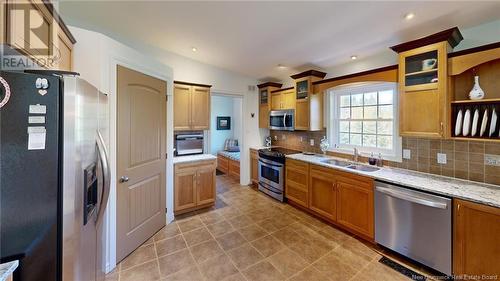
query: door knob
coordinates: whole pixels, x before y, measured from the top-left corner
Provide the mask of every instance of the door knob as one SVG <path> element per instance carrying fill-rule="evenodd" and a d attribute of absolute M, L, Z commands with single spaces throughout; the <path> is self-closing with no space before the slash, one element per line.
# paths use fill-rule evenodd
<path fill-rule="evenodd" d="M 120 183 L 128 182 L 129 180 L 130 179 L 126 176 L 122 176 L 119 180 Z"/>

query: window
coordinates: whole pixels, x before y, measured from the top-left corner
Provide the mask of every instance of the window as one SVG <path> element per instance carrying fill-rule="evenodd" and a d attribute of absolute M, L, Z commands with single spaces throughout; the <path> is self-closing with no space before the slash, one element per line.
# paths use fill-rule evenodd
<path fill-rule="evenodd" d="M 398 131 L 398 122 L 397 83 L 371 83 L 370 84 L 352 85 L 340 88 L 331 89 L 328 93 L 329 116 L 328 121 L 328 133 L 332 150 L 339 152 L 352 152 L 353 148 L 358 148 L 361 153 L 367 155 L 373 153 L 377 155 L 380 153 L 384 159 L 396 161 L 401 161 L 401 142 Z"/>

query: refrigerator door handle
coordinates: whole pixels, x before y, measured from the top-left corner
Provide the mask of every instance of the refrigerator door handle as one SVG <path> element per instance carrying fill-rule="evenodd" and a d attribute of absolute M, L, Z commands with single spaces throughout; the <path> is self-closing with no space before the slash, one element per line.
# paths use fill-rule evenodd
<path fill-rule="evenodd" d="M 110 169 L 108 160 L 107 153 L 102 136 L 98 130 L 97 135 L 97 139 L 98 157 L 101 165 L 103 178 L 103 184 L 102 186 L 103 190 L 101 199 L 98 207 L 98 211 L 97 215 L 96 222 L 100 222 L 104 213 L 105 208 L 109 197 L 110 187 Z"/>

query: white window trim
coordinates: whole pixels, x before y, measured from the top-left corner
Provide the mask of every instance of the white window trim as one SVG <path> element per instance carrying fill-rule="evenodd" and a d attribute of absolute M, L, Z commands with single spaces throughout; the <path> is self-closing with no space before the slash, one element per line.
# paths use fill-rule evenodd
<path fill-rule="evenodd" d="M 402 143 L 401 138 L 399 135 L 399 99 L 397 83 L 391 82 L 369 82 L 367 83 L 356 83 L 335 87 L 326 91 L 327 95 L 327 108 L 324 112 L 328 115 L 326 119 L 327 125 L 327 135 L 329 139 L 330 146 L 329 151 L 345 154 L 354 154 L 354 148 L 357 148 L 361 156 L 369 157 L 372 152 L 378 157 L 378 153 L 382 153 L 382 159 L 391 161 L 402 162 Z M 339 139 L 339 127 L 338 129 L 339 107 L 335 105 L 339 102 L 339 95 L 355 92 L 361 92 L 380 91 L 385 89 L 386 90 L 392 89 L 395 94 L 393 100 L 393 149 L 391 150 L 358 146 L 347 144 L 340 144 Z"/>

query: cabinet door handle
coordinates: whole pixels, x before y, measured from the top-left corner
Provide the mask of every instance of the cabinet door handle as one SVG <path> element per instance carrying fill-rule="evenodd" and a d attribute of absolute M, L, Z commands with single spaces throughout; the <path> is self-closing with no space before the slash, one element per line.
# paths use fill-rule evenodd
<path fill-rule="evenodd" d="M 444 123 L 442 122 L 440 122 L 440 133 L 442 137 L 444 133 Z"/>

